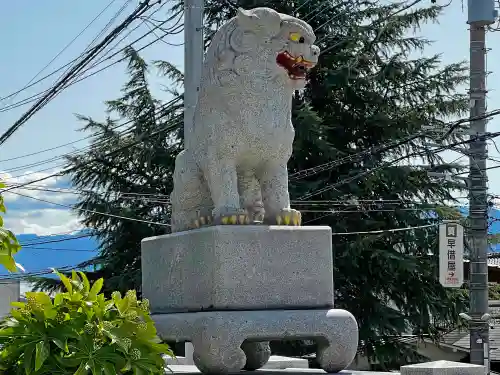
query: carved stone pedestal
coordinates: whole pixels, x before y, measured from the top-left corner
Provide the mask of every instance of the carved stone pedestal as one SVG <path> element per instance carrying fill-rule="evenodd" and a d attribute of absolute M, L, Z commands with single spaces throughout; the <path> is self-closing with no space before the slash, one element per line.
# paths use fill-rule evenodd
<path fill-rule="evenodd" d="M 277 339 L 312 339 L 318 342 L 318 361 L 326 372 L 338 372 L 347 367 L 355 356 L 358 340 L 358 328 L 355 318 L 347 311 L 333 309 L 333 291 L 331 233 L 330 227 L 236 226 L 216 226 L 145 239 L 142 243 L 143 296 L 150 299 L 151 311 L 159 333 L 165 340 L 194 343 L 194 363 L 205 374 L 236 372 L 243 369 L 254 370 L 265 365 L 270 356 L 269 341 Z"/>
<path fill-rule="evenodd" d="M 317 355 L 318 361 L 323 369 L 328 372 L 338 372 L 346 368 L 352 361 L 356 353 L 358 341 L 358 329 L 356 321 L 350 313 L 344 310 L 336 309 L 327 310 L 323 309 L 311 310 L 289 310 L 231 311 L 161 314 L 153 316 L 158 330 L 164 339 L 193 342 L 195 364 L 204 374 L 225 374 L 242 370 L 255 370 L 265 365 L 270 357 L 269 341 L 281 339 L 312 339 L 317 341 L 319 349 Z"/>

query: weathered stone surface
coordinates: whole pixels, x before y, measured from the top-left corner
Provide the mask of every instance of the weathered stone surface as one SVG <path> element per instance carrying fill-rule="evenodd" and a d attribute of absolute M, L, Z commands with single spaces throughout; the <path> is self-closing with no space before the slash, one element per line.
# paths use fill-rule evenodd
<path fill-rule="evenodd" d="M 172 211 L 172 231 L 182 231 L 212 222 L 216 224 L 229 224 L 233 221 L 243 224 L 264 220 L 268 224 L 300 225 L 300 213 L 290 207 L 287 164 L 292 152 L 294 130 L 291 120 L 292 96 L 294 91 L 304 87 L 306 72 L 317 63 L 320 51 L 314 44 L 315 38 L 314 31 L 308 23 L 291 16 L 279 13 L 269 8 L 256 8 L 248 11 L 239 9 L 237 16 L 227 22 L 215 34 L 207 51 L 193 123 L 185 129 L 185 149 L 177 156 L 174 175 L 174 188 L 171 195 Z"/>
<path fill-rule="evenodd" d="M 339 372 L 348 366 L 354 358 L 357 350 L 358 340 L 358 326 L 353 316 L 348 311 L 335 309 L 327 310 L 320 309 L 316 310 L 243 311 L 237 311 L 185 313 L 152 315 L 156 325 L 159 335 L 166 340 L 179 341 L 191 341 L 194 346 L 194 362 L 201 372 L 209 374 L 225 374 L 242 370 L 248 364 L 247 357 L 250 351 L 249 347 L 242 346 L 246 340 L 250 342 L 265 342 L 276 339 L 284 339 L 305 338 L 317 340 L 319 346 L 317 357 L 321 367 L 328 372 Z"/>
<path fill-rule="evenodd" d="M 402 366 L 401 369 L 401 375 L 484 375 L 485 371 L 484 366 L 465 363 L 442 360 L 438 361 Z"/>
<path fill-rule="evenodd" d="M 143 295 L 150 299 L 152 313 L 210 310 L 298 308 L 333 307 L 333 292 L 331 231 L 330 227 L 297 227 L 256 225 L 252 226 L 217 226 L 144 239 L 142 243 L 142 259 Z"/>

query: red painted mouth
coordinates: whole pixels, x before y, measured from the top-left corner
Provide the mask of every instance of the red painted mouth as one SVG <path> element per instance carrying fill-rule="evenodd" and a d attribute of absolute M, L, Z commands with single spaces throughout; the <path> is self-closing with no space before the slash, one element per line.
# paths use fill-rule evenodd
<path fill-rule="evenodd" d="M 302 56 L 294 57 L 289 53 L 285 51 L 278 53 L 276 60 L 277 64 L 285 69 L 292 80 L 301 80 L 305 79 L 308 70 L 310 70 L 315 64 L 309 61 L 304 60 Z"/>

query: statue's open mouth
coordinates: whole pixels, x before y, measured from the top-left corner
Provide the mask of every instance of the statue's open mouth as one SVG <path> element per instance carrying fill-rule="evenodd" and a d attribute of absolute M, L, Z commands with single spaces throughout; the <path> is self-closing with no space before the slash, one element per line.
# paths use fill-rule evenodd
<path fill-rule="evenodd" d="M 307 71 L 316 65 L 312 62 L 305 60 L 302 56 L 294 57 L 289 53 L 285 51 L 279 53 L 276 59 L 277 64 L 282 67 L 287 71 L 290 78 L 294 80 L 298 80 L 305 79 Z"/>

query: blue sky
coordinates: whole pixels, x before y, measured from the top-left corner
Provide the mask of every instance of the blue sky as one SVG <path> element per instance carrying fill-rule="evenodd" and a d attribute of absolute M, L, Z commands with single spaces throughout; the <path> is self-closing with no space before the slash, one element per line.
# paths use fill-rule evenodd
<path fill-rule="evenodd" d="M 52 158 L 85 146 L 87 142 L 81 142 L 38 155 L 6 161 L 29 153 L 57 146 L 83 138 L 85 134 L 75 131 L 81 126 L 73 114 L 78 113 L 102 119 L 104 115 L 104 101 L 118 96 L 120 88 L 126 78 L 123 62 L 65 90 L 31 119 L 1 147 L 0 168 L 8 182 L 24 182 L 50 174 L 60 166 L 61 159 L 39 166 L 25 167 L 30 164 Z M 4 97 L 21 88 L 69 42 L 104 8 L 108 1 L 90 0 L 78 3 L 56 0 L 35 1 L 19 0 L 3 4 L 0 16 L 0 43 L 2 47 L 0 69 L 0 97 Z M 5 198 L 9 210 L 5 219 L 6 225 L 18 233 L 34 233 L 40 235 L 68 232 L 79 228 L 77 217 L 68 209 L 7 194 Z M 436 42 L 424 52 L 426 56 L 441 52 L 445 64 L 468 59 L 468 29 L 466 23 L 466 13 L 460 1 L 453 0 L 438 24 L 425 25 L 417 33 Z M 109 20 L 126 1 L 116 0 L 110 8 L 69 48 L 40 75 L 44 75 L 74 59 L 100 31 Z M 6 111 L 2 109 L 49 87 L 53 81 L 49 79 L 0 103 L 0 132 L 4 131 L 28 109 L 30 105 Z M 182 69 L 183 47 L 174 47 L 158 41 L 141 54 L 148 60 L 161 59 L 169 61 Z M 74 201 L 76 195 L 66 192 L 46 192 L 22 189 L 21 193 L 70 206 Z M 489 33 L 488 38 L 490 68 L 495 71 L 495 62 L 500 60 L 500 33 Z M 499 108 L 498 73 L 493 72 L 488 76 L 489 98 L 489 110 Z M 168 81 L 153 74 L 150 78 L 155 92 L 160 98 L 168 96 L 159 89 Z M 491 192 L 500 194 L 500 170 L 490 171 Z M 71 188 L 65 180 L 51 179 L 36 185 L 46 187 Z M 123 46 L 150 30 L 145 25 L 130 35 L 120 46 Z M 489 131 L 499 131 L 499 119 L 493 119 L 489 124 Z M 165 39 L 172 43 L 182 42 L 182 34 Z M 168 16 L 164 10 L 155 14 L 155 19 L 164 19 Z M 138 2 L 134 0 L 119 19 L 131 12 L 132 8 Z M 139 48 L 156 37 L 152 36 L 138 44 Z M 500 156 L 493 147 L 489 149 L 491 157 Z M 447 159 L 456 159 L 456 155 L 449 153 Z"/>
<path fill-rule="evenodd" d="M 103 101 L 116 98 L 126 78 L 124 63 L 120 63 L 101 73 L 67 89 L 32 118 L 1 147 L 0 168 L 8 182 L 29 181 L 52 173 L 61 166 L 62 160 L 57 160 L 37 166 L 27 167 L 27 165 L 63 155 L 86 145 L 84 141 L 41 154 L 9 161 L 5 160 L 57 146 L 81 139 L 87 135 L 76 131 L 81 126 L 73 114 L 78 113 L 101 119 L 105 116 Z M 30 79 L 67 45 L 110 1 L 88 0 L 76 6 L 72 3 L 55 0 L 36 2 L 22 0 L 4 4 L 0 17 L 0 41 L 2 47 L 0 70 L 0 97 L 4 97 L 24 87 Z M 10 194 L 5 194 L 9 212 L 5 219 L 6 224 L 17 233 L 34 233 L 42 235 L 65 232 L 78 228 L 76 217 L 67 209 Z M 77 57 L 126 1 L 116 0 L 99 19 L 41 74 L 40 78 Z M 8 106 L 48 88 L 60 73 L 20 93 L 15 97 L 0 101 L 0 132 L 4 131 L 28 109 L 29 105 L 5 111 Z M 182 69 L 183 46 L 175 47 L 159 41 L 141 53 L 145 60 L 166 59 Z M 75 194 L 21 190 L 22 193 L 58 203 L 71 204 L 75 198 Z M 161 98 L 167 96 L 159 88 L 169 82 L 152 73 L 151 82 L 155 93 Z M 120 44 L 120 49 L 149 31 L 148 27 L 143 25 Z M 44 187 L 70 188 L 66 181 L 59 179 L 51 179 L 36 185 Z M 113 28 L 130 13 L 138 2 L 134 0 L 115 23 Z M 165 6 L 153 16 L 159 20 L 167 18 Z M 153 34 L 136 44 L 137 49 L 155 39 Z M 182 34 L 164 39 L 172 43 L 182 42 Z M 112 60 L 100 65 L 95 71 L 122 56 L 118 56 Z M 129 29 L 133 28 L 141 22 L 137 21 Z"/>

